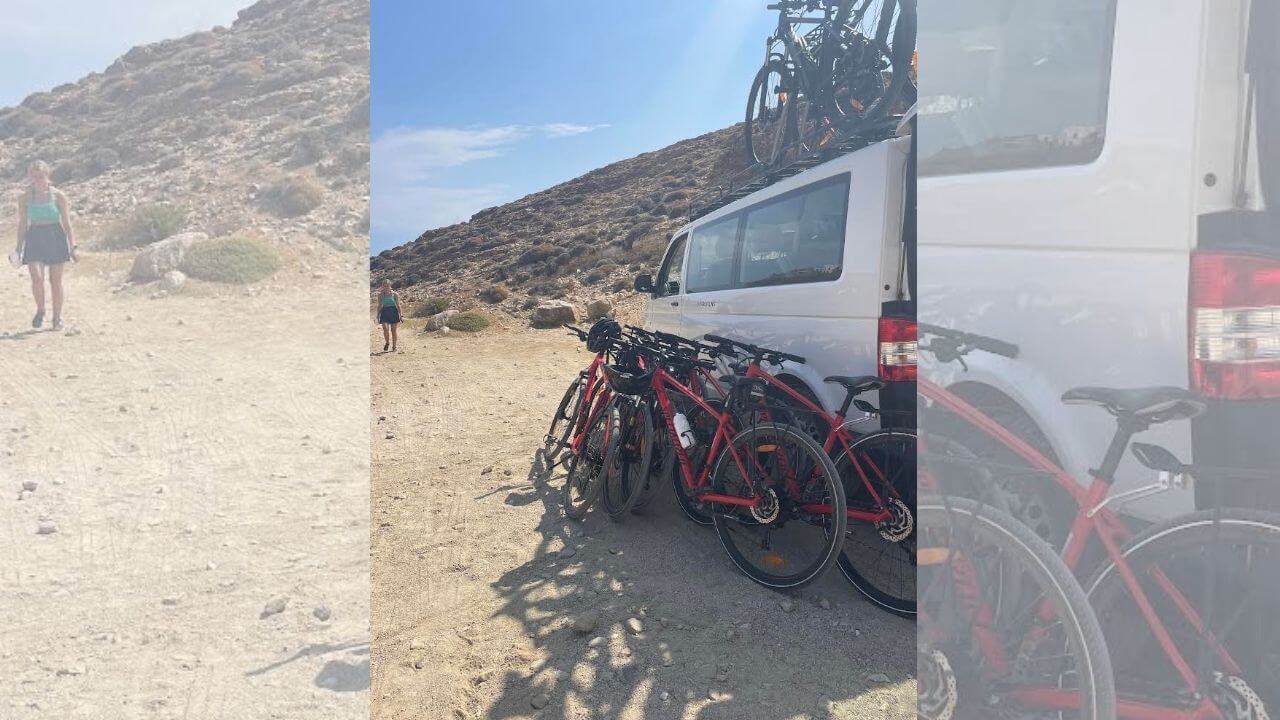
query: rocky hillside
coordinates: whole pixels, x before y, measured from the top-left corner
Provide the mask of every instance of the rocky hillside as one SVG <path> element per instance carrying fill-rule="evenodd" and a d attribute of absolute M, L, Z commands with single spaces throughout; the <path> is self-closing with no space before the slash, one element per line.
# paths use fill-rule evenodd
<path fill-rule="evenodd" d="M 137 247 L 160 238 L 135 236 L 158 216 L 166 233 L 187 229 L 216 237 L 250 231 L 306 255 L 367 252 L 368 134 L 368 0 L 262 0 L 241 11 L 232 25 L 131 49 L 103 71 L 26 98 L 19 106 L 0 110 L 0 230 L 10 239 L 17 210 L 9 199 L 22 192 L 29 163 L 40 158 L 53 168 L 53 181 L 69 195 L 85 249 Z"/>
<path fill-rule="evenodd" d="M 689 201 L 742 168 L 741 127 L 733 126 L 602 167 L 577 178 L 504 205 L 480 211 L 466 222 L 428 231 L 410 243 L 385 251 L 372 259 L 373 283 L 389 278 L 412 303 L 438 298 L 448 299 L 458 310 L 481 305 L 519 317 L 545 298 L 563 298 L 580 305 L 627 290 L 635 271 L 655 265 L 673 231 L 687 221 Z"/>

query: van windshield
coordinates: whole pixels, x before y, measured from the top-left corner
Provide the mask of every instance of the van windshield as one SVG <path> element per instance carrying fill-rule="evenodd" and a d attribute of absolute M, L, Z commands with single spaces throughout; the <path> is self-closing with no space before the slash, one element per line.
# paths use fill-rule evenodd
<path fill-rule="evenodd" d="M 979 3 L 959 3 L 948 0 L 925 0 L 919 13 L 929 21 L 921 25 L 920 54 L 928 60 L 928 81 L 921 84 L 919 148 L 919 171 L 926 176 L 1089 163 L 1098 157 L 1103 146 L 1110 71 L 1114 2 L 1080 2 L 1076 0 L 989 0 Z"/>

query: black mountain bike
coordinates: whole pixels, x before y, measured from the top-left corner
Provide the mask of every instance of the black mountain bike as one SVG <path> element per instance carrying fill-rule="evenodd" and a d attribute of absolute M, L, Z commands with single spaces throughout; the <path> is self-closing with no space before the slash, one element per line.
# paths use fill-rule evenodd
<path fill-rule="evenodd" d="M 904 104 L 915 102 L 913 63 L 916 38 L 916 0 L 780 0 L 767 8 L 778 11 L 778 26 L 767 40 L 765 61 L 752 84 L 746 112 L 744 132 L 748 163 L 768 168 L 818 149 L 837 139 L 893 123 L 891 116 Z M 823 14 L 804 18 L 803 12 Z M 800 30 L 805 25 L 814 26 L 805 33 Z"/>

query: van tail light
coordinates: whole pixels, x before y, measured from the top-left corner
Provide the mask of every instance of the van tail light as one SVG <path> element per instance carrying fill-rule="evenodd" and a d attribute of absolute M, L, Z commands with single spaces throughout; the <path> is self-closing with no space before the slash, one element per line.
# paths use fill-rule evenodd
<path fill-rule="evenodd" d="M 1192 254 L 1189 288 L 1189 327 L 1190 385 L 1192 390 L 1206 397 L 1232 399 L 1280 398 L 1280 259 L 1230 252 L 1197 252 Z"/>
<path fill-rule="evenodd" d="M 878 327 L 878 374 L 881 379 L 887 381 L 914 381 L 917 377 L 917 325 L 914 320 L 901 318 L 880 317 Z"/>

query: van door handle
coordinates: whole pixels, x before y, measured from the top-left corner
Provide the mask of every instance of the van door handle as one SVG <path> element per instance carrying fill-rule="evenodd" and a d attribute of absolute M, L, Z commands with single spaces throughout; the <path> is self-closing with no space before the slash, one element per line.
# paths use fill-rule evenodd
<path fill-rule="evenodd" d="M 679 305 L 679 302 L 677 301 L 673 301 L 669 304 L 671 304 L 671 306 L 675 307 Z"/>

